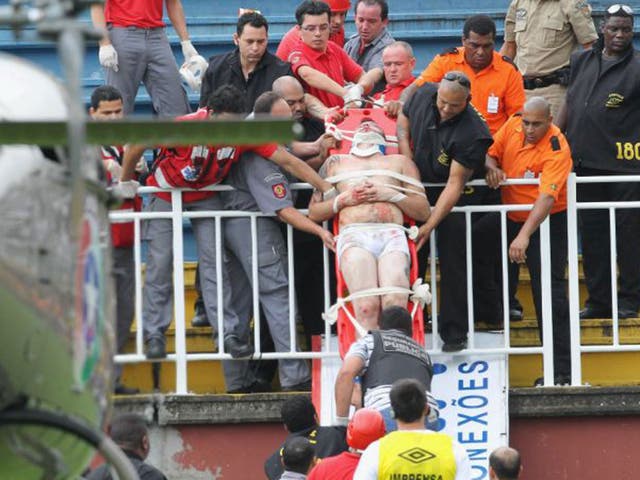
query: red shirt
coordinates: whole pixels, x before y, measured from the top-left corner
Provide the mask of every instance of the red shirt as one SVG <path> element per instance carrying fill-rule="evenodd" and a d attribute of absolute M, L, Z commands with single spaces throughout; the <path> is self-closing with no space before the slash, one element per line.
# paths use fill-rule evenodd
<path fill-rule="evenodd" d="M 152 169 L 152 173 L 147 179 L 147 186 L 162 187 L 193 188 L 197 189 L 220 183 L 227 175 L 232 165 L 238 161 L 242 153 L 246 151 L 253 151 L 264 158 L 270 158 L 277 149 L 277 143 L 258 146 L 195 145 L 183 147 L 163 147 Z M 183 202 L 187 203 L 196 201 L 213 196 L 217 193 L 213 191 L 183 192 Z M 194 113 L 179 117 L 177 121 L 195 121 L 209 119 L 209 111 L 204 107 Z M 171 202 L 171 192 L 157 192 L 156 195 L 166 201 Z"/>
<path fill-rule="evenodd" d="M 361 455 L 350 452 L 342 452 L 341 454 L 334 456 L 321 459 L 309 473 L 306 480 L 352 480 Z"/>
<path fill-rule="evenodd" d="M 297 49 L 289 55 L 289 61 L 292 65 L 292 69 L 295 75 L 302 81 L 298 73 L 299 68 L 303 66 L 308 66 L 315 69 L 329 77 L 340 85 L 344 85 L 348 82 L 356 83 L 363 73 L 362 67 L 349 57 L 345 51 L 333 42 L 328 42 L 327 48 L 324 52 L 315 50 L 301 41 L 297 45 Z M 339 106 L 343 106 L 344 103 L 342 98 L 338 96 L 322 90 L 306 85 L 306 91 L 320 99 L 327 107 Z"/>
<path fill-rule="evenodd" d="M 296 48 L 297 43 L 300 41 L 300 32 L 299 27 L 297 25 L 293 27 L 285 34 L 280 42 L 276 52 L 277 57 L 284 61 L 288 61 L 289 56 Z M 342 29 L 336 34 L 330 34 L 329 40 L 335 43 L 341 48 L 344 46 L 345 38 L 344 29 Z"/>
<path fill-rule="evenodd" d="M 105 5 L 105 21 L 119 27 L 133 26 L 143 28 L 153 28 L 166 26 L 162 20 L 163 16 L 163 8 L 164 0 L 106 0 Z"/>
<path fill-rule="evenodd" d="M 405 88 L 411 84 L 416 78 L 412 76 L 407 79 L 394 86 L 387 84 L 384 90 L 375 94 L 373 98 L 376 100 L 379 100 L 383 102 L 391 101 L 395 101 L 399 100 L 400 96 Z"/>

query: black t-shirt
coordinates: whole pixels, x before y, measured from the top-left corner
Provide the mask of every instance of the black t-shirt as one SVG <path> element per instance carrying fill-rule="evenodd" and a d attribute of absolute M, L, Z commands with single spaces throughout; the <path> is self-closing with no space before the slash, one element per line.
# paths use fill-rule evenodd
<path fill-rule="evenodd" d="M 161 471 L 146 463 L 138 456 L 132 452 L 125 450 L 123 450 L 135 468 L 140 480 L 167 480 L 166 476 Z M 109 465 L 105 464 L 92 471 L 86 478 L 88 480 L 112 480 L 112 478 Z"/>
<path fill-rule="evenodd" d="M 445 183 L 448 179 L 452 159 L 475 172 L 471 178 L 484 178 L 484 166 L 486 153 L 493 141 L 486 122 L 470 103 L 459 115 L 442 122 L 436 104 L 437 84 L 427 83 L 420 87 L 404 106 L 403 113 L 410 121 L 410 133 L 414 160 L 420 172 L 422 182 Z M 430 202 L 434 203 L 441 189 L 427 189 Z"/>
<path fill-rule="evenodd" d="M 346 427 L 341 427 L 333 426 L 331 427 L 317 426 L 302 431 L 290 434 L 287 439 L 294 437 L 301 436 L 308 438 L 314 447 L 316 458 L 324 458 L 336 455 L 348 450 L 348 446 L 346 442 Z M 276 452 L 267 459 L 264 465 L 265 473 L 270 480 L 278 480 L 284 470 L 281 461 L 281 453 L 284 443 Z"/>
<path fill-rule="evenodd" d="M 234 85 L 243 92 L 244 104 L 243 111 L 247 113 L 252 112 L 255 101 L 259 95 L 272 89 L 273 81 L 282 76 L 294 76 L 289 63 L 282 61 L 267 50 L 252 73 L 245 79 L 243 74 L 239 56 L 238 48 L 231 52 L 210 57 L 208 67 L 203 78 L 201 90 L 200 107 L 206 106 L 208 98 L 218 87 L 228 84 Z"/>
<path fill-rule="evenodd" d="M 566 135 L 570 145 L 575 166 L 612 172 L 638 174 L 640 169 L 640 52 L 632 48 L 621 57 L 612 61 L 602 61 L 601 45 L 596 45 L 592 50 L 576 52 L 571 58 L 571 74 L 567 97 L 567 116 Z"/>

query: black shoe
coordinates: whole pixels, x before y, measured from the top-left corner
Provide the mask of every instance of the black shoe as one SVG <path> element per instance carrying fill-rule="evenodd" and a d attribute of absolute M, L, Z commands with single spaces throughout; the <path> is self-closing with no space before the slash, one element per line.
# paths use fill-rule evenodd
<path fill-rule="evenodd" d="M 271 385 L 258 380 L 259 381 L 254 381 L 251 385 L 242 387 L 241 388 L 233 389 L 227 391 L 228 394 L 238 394 L 261 393 L 273 392 Z"/>
<path fill-rule="evenodd" d="M 618 311 L 618 317 L 619 319 L 638 318 L 638 312 L 634 310 L 625 308 L 620 308 Z"/>
<path fill-rule="evenodd" d="M 554 385 L 559 386 L 571 386 L 571 379 L 570 375 L 566 374 L 560 374 L 555 376 Z M 544 386 L 544 378 L 539 376 L 534 383 L 534 387 L 540 387 Z"/>
<path fill-rule="evenodd" d="M 282 392 L 307 392 L 311 391 L 311 380 L 308 380 L 297 384 L 285 387 L 282 387 Z"/>
<path fill-rule="evenodd" d="M 463 350 L 467 347 L 467 339 L 452 341 L 445 341 L 442 347 L 442 352 L 457 352 Z"/>
<path fill-rule="evenodd" d="M 227 337 L 224 341 L 225 352 L 230 354 L 232 358 L 242 358 L 249 357 L 255 352 L 252 346 L 241 342 L 238 338 L 234 337 Z"/>
<path fill-rule="evenodd" d="M 204 311 L 198 312 L 200 311 L 196 311 L 196 313 L 194 316 L 191 320 L 191 326 L 195 328 L 204 327 L 208 327 L 211 325 L 210 324 L 207 317 L 205 312 Z"/>
<path fill-rule="evenodd" d="M 512 321 L 522 321 L 523 319 L 523 310 L 521 309 L 515 308 L 511 308 L 509 311 L 509 319 Z"/>
<path fill-rule="evenodd" d="M 161 359 L 166 358 L 166 354 L 165 343 L 164 339 L 155 337 L 147 341 L 146 348 L 146 359 Z"/>
<path fill-rule="evenodd" d="M 578 317 L 582 320 L 587 319 L 603 319 L 611 318 L 611 310 L 598 309 L 593 307 L 588 306 L 581 310 Z M 619 318 L 624 318 L 623 316 Z"/>
<path fill-rule="evenodd" d="M 128 387 L 122 384 L 118 383 L 117 382 L 114 389 L 114 393 L 117 395 L 134 395 L 140 393 L 140 391 L 138 388 Z"/>

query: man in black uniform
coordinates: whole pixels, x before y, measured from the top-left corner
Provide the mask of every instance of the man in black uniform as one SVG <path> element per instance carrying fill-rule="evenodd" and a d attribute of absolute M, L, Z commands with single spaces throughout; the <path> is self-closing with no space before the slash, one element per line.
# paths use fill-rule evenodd
<path fill-rule="evenodd" d="M 308 396 L 294 396 L 283 403 L 281 409 L 281 416 L 285 427 L 289 434 L 285 442 L 294 437 L 307 437 L 315 449 L 315 455 L 318 459 L 336 455 L 349 449 L 346 440 L 346 427 L 329 427 L 319 426 L 315 407 Z M 284 443 L 266 461 L 264 465 L 265 473 L 270 480 L 275 480 L 279 479 L 284 469 L 281 461 Z"/>
<path fill-rule="evenodd" d="M 601 32 L 602 37 L 592 50 L 575 53 L 571 60 L 571 75 L 565 111 L 561 112 L 558 124 L 562 129 L 566 124 L 566 135 L 573 153 L 575 172 L 580 176 L 640 174 L 640 52 L 632 47 L 634 17 L 631 8 L 625 5 L 615 4 L 607 10 Z M 580 319 L 599 318 L 610 318 L 612 314 L 610 259 L 610 235 L 607 209 L 581 210 L 578 217 L 581 236 L 583 263 L 588 294 L 584 309 L 580 313 Z M 616 209 L 617 259 L 619 273 L 618 294 L 618 318 L 636 318 L 640 302 L 640 258 L 637 254 L 637 243 L 640 236 L 640 214 L 638 209 Z M 640 184 L 633 182 L 607 183 L 579 184 L 577 194 L 579 202 L 624 201 L 640 201 Z"/>
<path fill-rule="evenodd" d="M 427 189 L 429 203 L 434 206 L 427 222 L 421 226 L 417 242 L 418 249 L 422 247 L 436 227 L 438 255 L 440 260 L 441 294 L 439 332 L 444 344 L 442 348 L 446 353 L 466 349 L 468 326 L 466 263 L 465 215 L 461 213 L 449 213 L 454 206 L 489 204 L 499 203 L 499 196 L 485 187 L 464 187 L 470 178 L 484 178 L 484 155 L 493 141 L 486 123 L 470 103 L 470 81 L 462 72 L 451 71 L 444 75 L 439 85 L 428 82 L 420 87 L 406 104 L 398 118 L 397 133 L 401 153 L 412 158 L 419 168 L 423 182 L 447 183 L 445 187 Z M 472 214 L 474 295 L 474 317 L 492 323 L 501 318 L 501 298 L 494 266 L 498 259 L 497 242 L 497 214 Z M 421 267 L 426 267 L 426 261 L 421 259 Z"/>
<path fill-rule="evenodd" d="M 380 330 L 374 330 L 353 343 L 345 356 L 344 362 L 336 378 L 335 387 L 336 413 L 338 422 L 346 425 L 356 377 L 360 378 L 363 407 L 376 409 L 382 414 L 387 432 L 397 430 L 397 424 L 392 414 L 389 393 L 394 382 L 403 378 L 414 378 L 423 384 L 430 409 L 426 422 L 432 423 L 438 419 L 437 404 L 430 392 L 433 369 L 429 354 L 412 337 L 412 317 L 404 307 L 392 306 L 384 309 L 380 315 Z"/>

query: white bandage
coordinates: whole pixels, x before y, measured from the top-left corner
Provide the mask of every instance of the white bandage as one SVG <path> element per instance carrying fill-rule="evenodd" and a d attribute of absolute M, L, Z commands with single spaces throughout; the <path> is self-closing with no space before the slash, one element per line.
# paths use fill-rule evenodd
<path fill-rule="evenodd" d="M 197 51 L 190 40 L 183 40 L 185 41 L 181 41 L 181 45 L 182 51 L 185 61 L 185 62 L 189 62 L 190 58 L 198 55 Z"/>
<path fill-rule="evenodd" d="M 407 198 L 407 195 L 406 195 L 402 193 L 397 193 L 389 199 L 389 202 L 396 203 L 397 203 Z"/>
<path fill-rule="evenodd" d="M 108 69 L 112 69 L 116 72 L 118 72 L 118 57 L 117 52 L 113 46 L 114 45 L 109 44 L 109 45 L 100 46 L 98 54 L 99 56 L 99 62 L 103 67 Z"/>
<path fill-rule="evenodd" d="M 338 213 L 340 209 L 339 204 L 340 196 L 342 195 L 339 195 L 334 198 L 333 205 L 332 209 L 334 214 L 336 214 Z"/>
<path fill-rule="evenodd" d="M 338 195 L 338 192 L 335 186 L 333 187 L 332 187 L 328 190 L 322 193 L 323 202 L 324 201 L 334 198 Z"/>
<path fill-rule="evenodd" d="M 349 418 L 347 417 L 336 416 L 335 419 L 335 425 L 338 426 L 348 426 L 349 422 Z"/>

